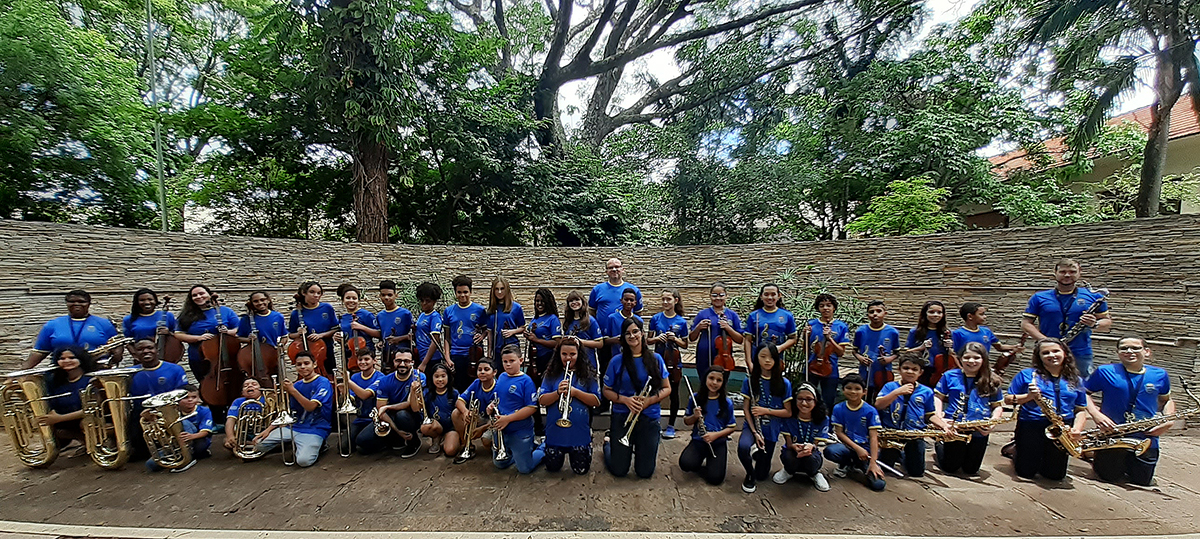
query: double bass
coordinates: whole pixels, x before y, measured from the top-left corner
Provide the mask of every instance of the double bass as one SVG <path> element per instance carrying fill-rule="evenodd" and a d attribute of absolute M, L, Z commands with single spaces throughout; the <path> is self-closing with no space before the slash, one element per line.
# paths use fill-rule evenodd
<path fill-rule="evenodd" d="M 182 342 L 169 332 L 165 333 L 156 333 L 155 341 L 157 359 L 161 362 L 179 363 L 182 358 L 184 350 Z M 161 312 L 159 314 L 159 318 L 156 324 L 157 328 L 167 328 L 166 317 L 171 299 L 169 296 L 164 296 L 162 300 Z"/>
<path fill-rule="evenodd" d="M 251 306 L 247 312 L 250 328 L 250 342 L 243 346 L 238 353 L 237 358 L 239 368 L 244 375 L 258 381 L 262 387 L 268 387 L 272 374 L 276 372 L 278 367 L 279 353 L 275 346 L 262 346 L 262 341 L 259 335 L 256 323 L 256 314 Z"/>
<path fill-rule="evenodd" d="M 239 352 L 239 340 L 225 333 L 226 328 L 221 312 L 221 306 L 217 295 L 213 294 L 209 303 L 215 311 L 216 323 L 215 337 L 204 341 L 200 344 L 201 355 L 209 364 L 210 370 L 200 384 L 200 394 L 205 403 L 211 406 L 226 407 L 241 394 L 242 381 L 238 375 L 241 371 L 236 368 L 235 362 Z"/>
<path fill-rule="evenodd" d="M 299 319 L 299 325 L 297 329 L 298 337 L 290 342 L 287 349 L 287 354 L 292 364 L 295 365 L 297 356 L 302 350 L 310 353 L 314 360 L 318 374 L 332 380 L 333 374 L 328 372 L 325 366 L 325 362 L 328 351 L 325 341 L 321 339 L 309 341 L 308 336 L 311 332 L 309 328 L 304 322 L 303 307 L 292 302 Z"/>

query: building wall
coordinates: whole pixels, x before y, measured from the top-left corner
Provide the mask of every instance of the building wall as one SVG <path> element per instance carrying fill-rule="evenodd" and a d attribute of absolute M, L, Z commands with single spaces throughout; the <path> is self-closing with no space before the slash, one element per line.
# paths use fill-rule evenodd
<path fill-rule="evenodd" d="M 1019 334 L 1020 314 L 1032 292 L 1051 287 L 1053 262 L 1063 255 L 1081 260 L 1085 279 L 1110 289 L 1115 326 L 1111 335 L 1138 333 L 1162 344 L 1155 344 L 1155 361 L 1184 376 L 1200 371 L 1196 348 L 1200 335 L 1200 278 L 1193 273 L 1200 265 L 1200 215 L 1056 227 L 999 229 L 914 237 L 728 246 L 555 248 L 437 246 L 315 242 L 174 233 L 0 220 L 0 295 L 0 370 L 13 369 L 25 357 L 42 322 L 65 313 L 63 293 L 80 287 L 94 294 L 93 314 L 117 318 L 128 312 L 133 289 L 145 286 L 181 299 L 193 283 L 204 283 L 230 298 L 227 304 L 240 312 L 250 290 L 266 289 L 275 293 L 279 309 L 299 282 L 315 278 L 331 290 L 342 281 L 370 289 L 383 277 L 407 282 L 438 274 L 443 282 L 462 272 L 477 279 L 477 298 L 486 296 L 487 283 L 497 274 L 509 278 L 520 302 L 531 307 L 533 291 L 540 286 L 552 287 L 560 304 L 569 290 L 587 291 L 603 277 L 605 259 L 616 255 L 624 261 L 628 279 L 646 293 L 648 313 L 657 311 L 658 291 L 667 286 L 681 289 L 689 317 L 708 302 L 708 285 L 724 280 L 735 294 L 795 267 L 812 280 L 836 284 L 843 295 L 853 293 L 861 299 L 883 299 L 890 307 L 889 323 L 906 328 L 915 322 L 921 304 L 929 298 L 945 301 L 952 316 L 963 301 L 982 301 L 990 307 L 990 326 L 1000 334 Z M 1098 362 L 1115 360 L 1112 342 L 1098 340 Z M 859 320 L 863 313 L 839 313 L 844 319 Z"/>

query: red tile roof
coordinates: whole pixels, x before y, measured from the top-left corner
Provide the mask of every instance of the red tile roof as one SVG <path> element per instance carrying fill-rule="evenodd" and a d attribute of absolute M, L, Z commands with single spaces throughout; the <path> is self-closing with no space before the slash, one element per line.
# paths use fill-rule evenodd
<path fill-rule="evenodd" d="M 1190 95 L 1183 95 L 1172 110 L 1168 138 L 1172 140 L 1200 134 L 1200 123 L 1194 110 L 1195 105 Z M 1023 148 L 989 158 L 997 174 L 1006 175 L 1010 171 L 1033 168 L 1033 162 L 1027 157 L 1027 153 Z M 1109 126 L 1133 121 L 1146 129 L 1150 126 L 1151 105 L 1116 116 L 1108 121 Z M 1052 161 L 1051 167 L 1062 165 L 1065 161 L 1063 157 L 1067 150 L 1064 136 L 1044 141 L 1046 152 Z"/>

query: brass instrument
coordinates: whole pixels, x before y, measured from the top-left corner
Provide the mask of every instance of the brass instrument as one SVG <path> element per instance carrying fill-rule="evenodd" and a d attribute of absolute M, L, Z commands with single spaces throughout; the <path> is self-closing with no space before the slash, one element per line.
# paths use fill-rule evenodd
<path fill-rule="evenodd" d="M 1162 425 L 1183 419 L 1200 416 L 1200 399 L 1190 389 L 1187 382 L 1181 378 L 1181 382 L 1185 392 L 1196 404 L 1192 409 L 1167 415 L 1158 415 L 1145 419 L 1118 424 L 1111 430 L 1106 432 L 1098 428 L 1083 431 L 1080 446 L 1080 453 L 1086 453 L 1098 450 L 1113 448 L 1108 445 L 1115 439 L 1119 441 L 1123 440 L 1127 443 L 1139 443 L 1138 439 L 1122 437 L 1126 435 L 1146 432 Z M 1139 447 L 1133 447 L 1139 455 L 1146 450 Z"/>
<path fill-rule="evenodd" d="M 1084 288 L 1090 292 L 1101 295 L 1088 308 L 1084 314 L 1095 314 L 1109 295 L 1109 290 L 1105 288 L 1095 289 L 1086 281 L 1080 281 Z M 1065 319 L 1060 328 L 1063 343 L 1068 344 L 1085 330 L 1089 328 L 1082 322 L 1082 314 L 1080 318 L 1071 328 L 1066 330 Z"/>
<path fill-rule="evenodd" d="M 970 434 L 950 433 L 937 429 L 907 430 L 882 428 L 878 435 L 880 447 L 899 450 L 904 448 L 907 442 L 915 440 L 927 438 L 943 442 L 966 441 L 970 438 Z"/>
<path fill-rule="evenodd" d="M 234 446 L 232 450 L 234 455 L 244 460 L 252 460 L 262 457 L 263 453 L 257 449 L 254 441 L 255 437 L 269 426 L 278 412 L 277 403 L 273 396 L 264 396 L 262 400 L 254 399 L 247 399 L 241 403 L 236 411 L 237 416 L 233 434 L 226 434 L 234 437 Z"/>
<path fill-rule="evenodd" d="M 109 353 L 113 350 L 132 344 L 134 339 L 118 335 L 109 339 L 106 343 L 88 351 L 89 356 L 97 359 Z M 113 325 L 118 328 L 122 326 L 118 323 Z"/>
<path fill-rule="evenodd" d="M 342 439 L 339 445 L 339 455 L 344 458 L 349 457 L 353 450 L 353 441 L 351 435 L 353 423 L 358 413 L 358 409 L 354 404 L 350 387 L 350 375 L 348 361 L 344 354 L 345 345 L 340 343 L 335 346 L 335 363 L 340 359 L 343 377 L 343 393 L 341 403 L 334 411 L 337 431 Z M 336 382 L 334 386 L 336 396 Z"/>
<path fill-rule="evenodd" d="M 571 402 L 571 389 L 574 377 L 574 361 L 568 367 L 569 373 L 566 380 L 568 388 L 566 392 L 561 395 L 558 404 L 560 417 L 556 422 L 557 427 L 568 428 L 573 424 L 569 418 Z"/>
<path fill-rule="evenodd" d="M 374 432 L 377 437 L 384 438 L 391 434 L 392 429 L 391 424 L 385 421 L 382 417 L 383 414 L 379 411 L 379 408 L 375 408 L 370 413 L 370 417 L 373 423 L 374 428 Z"/>
<path fill-rule="evenodd" d="M 475 453 L 474 445 L 472 442 L 473 438 L 473 434 L 477 426 L 479 410 L 479 399 L 472 399 L 470 405 L 463 435 L 464 449 L 458 457 L 462 459 L 470 459 L 474 457 Z"/>
<path fill-rule="evenodd" d="M 1080 459 L 1085 452 L 1091 452 L 1099 450 L 1121 448 L 1134 450 L 1139 456 L 1149 448 L 1151 439 L 1115 438 L 1107 438 L 1093 441 L 1085 444 L 1086 440 L 1076 442 L 1071 435 L 1071 429 L 1065 423 L 1052 401 L 1043 396 L 1038 396 L 1037 402 L 1050 423 L 1045 432 L 1046 437 L 1055 441 L 1058 446 L 1069 455 Z"/>
<path fill-rule="evenodd" d="M 35 468 L 43 468 L 52 464 L 59 454 L 59 448 L 55 439 L 53 425 L 40 425 L 39 418 L 49 415 L 51 411 L 48 401 L 68 394 L 48 396 L 46 375 L 57 368 L 53 366 L 44 366 L 12 372 L 5 375 L 6 380 L 0 390 L 0 409 L 2 409 L 4 427 L 11 437 L 14 450 L 23 465 Z"/>
<path fill-rule="evenodd" d="M 628 448 L 631 444 L 630 438 L 635 427 L 638 419 L 641 413 L 633 413 L 631 409 L 625 424 L 627 428 L 625 435 L 617 441 Z M 648 373 L 647 380 L 643 388 L 635 397 L 640 397 L 644 399 L 650 395 L 650 385 L 652 378 Z"/>
<path fill-rule="evenodd" d="M 280 350 L 280 359 L 278 363 L 278 375 L 272 375 L 272 381 L 275 389 L 274 394 L 277 410 L 274 418 L 270 423 L 271 427 L 288 429 L 288 434 L 286 438 L 281 435 L 280 449 L 284 464 L 288 466 L 294 465 L 296 452 L 294 433 L 290 428 L 296 421 L 291 412 L 289 396 L 283 388 L 282 383 L 286 378 L 286 362 L 284 353 L 286 337 L 280 337 L 277 345 Z M 305 339 L 302 333 L 301 340 Z M 291 452 L 289 457 L 289 444 Z"/>
<path fill-rule="evenodd" d="M 182 388 L 147 398 L 141 403 L 145 410 L 140 420 L 144 438 L 154 462 L 164 469 L 172 470 L 186 467 L 193 459 L 190 442 L 183 442 L 180 437 L 184 430 L 181 422 L 197 414 L 194 411 L 186 416 L 181 416 L 178 407 L 179 402 L 187 397 L 188 392 Z"/>
<path fill-rule="evenodd" d="M 133 397 L 129 396 L 129 385 L 133 374 L 140 371 L 140 368 L 117 368 L 91 372 L 91 381 L 81 392 L 81 400 L 83 407 L 82 427 L 84 432 L 87 450 L 93 461 L 102 468 L 110 470 L 120 469 L 128 461 L 132 448 L 132 442 L 128 438 L 128 422 L 130 418 L 129 401 L 145 399 L 145 395 Z"/>
<path fill-rule="evenodd" d="M 996 418 L 956 422 L 953 424 L 956 432 L 963 433 L 973 433 L 992 426 L 1015 421 L 1018 415 L 1016 408 L 1012 413 Z"/>
<path fill-rule="evenodd" d="M 433 424 L 434 420 L 427 412 L 424 396 L 424 389 L 423 384 L 417 383 L 418 387 L 415 394 L 416 404 L 410 407 L 416 410 L 420 410 L 425 417 L 422 422 L 422 426 L 430 425 Z M 419 381 L 419 375 L 414 372 L 413 375 L 416 381 Z M 410 393 L 412 390 L 410 386 Z"/>
<path fill-rule="evenodd" d="M 490 408 L 495 412 L 488 417 L 491 421 L 491 429 L 493 433 L 493 444 L 496 449 L 495 460 L 502 461 L 510 460 L 511 456 L 504 443 L 503 433 L 501 429 L 495 427 L 495 422 L 499 417 L 498 404 L 499 398 L 493 401 L 494 407 Z"/>

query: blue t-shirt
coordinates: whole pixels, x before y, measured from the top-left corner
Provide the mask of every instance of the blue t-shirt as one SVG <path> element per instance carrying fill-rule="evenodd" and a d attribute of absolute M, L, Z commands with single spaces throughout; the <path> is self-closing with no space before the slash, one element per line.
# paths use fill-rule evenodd
<path fill-rule="evenodd" d="M 641 358 L 634 358 L 632 362 L 635 372 L 631 375 L 624 369 L 622 353 L 613 356 L 609 364 L 603 380 L 603 386 L 614 391 L 619 395 L 632 397 L 640 393 L 645 386 L 648 378 L 648 374 Z M 655 360 L 658 364 L 658 374 L 662 381 L 659 387 L 670 386 L 667 377 L 667 368 L 661 356 L 654 353 Z M 655 420 L 659 419 L 661 412 L 661 407 L 659 403 L 654 403 L 644 408 L 640 414 Z M 622 403 L 612 402 L 612 414 L 629 414 L 629 408 Z"/>
<path fill-rule="evenodd" d="M 157 330 L 160 323 L 170 332 L 176 331 L 177 325 L 174 313 L 159 310 L 149 315 L 141 315 L 135 319 L 130 315 L 125 315 L 122 322 L 123 335 L 132 338 L 136 341 L 146 339 L 156 340 Z"/>
<path fill-rule="evenodd" d="M 828 440 L 835 440 L 829 431 L 829 422 L 828 418 L 819 424 L 814 423 L 810 421 L 802 421 L 795 417 L 791 417 L 783 420 L 783 433 L 788 434 L 791 438 L 791 443 L 802 443 L 815 444 L 817 439 Z M 781 453 L 786 450 L 786 447 L 781 448 Z"/>
<path fill-rule="evenodd" d="M 506 338 L 501 336 L 501 331 L 514 329 L 525 325 L 526 319 L 520 304 L 514 301 L 509 312 L 499 310 L 495 313 L 485 313 L 481 325 L 492 334 L 493 356 L 498 360 L 500 356 L 500 352 L 506 344 L 520 344 L 516 335 Z"/>
<path fill-rule="evenodd" d="M 583 340 L 595 341 L 603 338 L 603 330 L 595 318 L 588 315 L 588 326 L 585 330 L 580 328 L 582 324 L 582 320 L 573 320 L 564 330 L 564 335 L 574 335 Z M 584 347 L 594 370 L 599 370 L 598 363 L 596 356 L 596 349 L 592 348 Z"/>
<path fill-rule="evenodd" d="M 58 348 L 72 346 L 80 346 L 90 350 L 105 344 L 111 338 L 118 334 L 111 322 L 98 316 L 91 315 L 83 319 L 73 319 L 69 316 L 62 316 L 46 322 L 38 333 L 34 345 L 35 352 L 49 353 Z"/>
<path fill-rule="evenodd" d="M 721 330 L 719 323 L 720 317 L 711 306 L 702 310 L 693 318 L 690 328 L 694 330 L 700 322 L 707 319 L 711 321 L 711 325 L 708 331 L 701 332 L 696 341 L 696 356 L 698 364 L 703 362 L 711 366 L 715 353 L 715 341 L 718 336 L 724 335 L 728 337 L 727 333 Z M 740 318 L 732 309 L 726 308 L 723 313 L 728 320 L 735 333 L 742 334 L 743 330 Z"/>
<path fill-rule="evenodd" d="M 727 417 L 721 415 L 721 402 L 715 399 L 708 399 L 702 410 L 704 425 L 708 433 L 716 432 L 736 426 L 733 404 L 731 399 L 725 398 L 727 412 Z M 698 401 L 688 398 L 685 416 L 689 416 L 693 414 Z M 699 425 L 694 423 L 692 430 L 691 439 L 700 441 Z M 727 440 L 728 436 L 717 438 L 716 442 L 723 442 Z"/>
<path fill-rule="evenodd" d="M 1129 423 L 1126 413 L 1132 414 L 1133 421 L 1151 418 L 1159 413 L 1159 397 L 1170 394 L 1170 379 L 1165 369 L 1145 365 L 1141 373 L 1129 373 L 1121 363 L 1102 365 L 1087 379 L 1086 391 L 1103 393 L 1103 399 L 1100 405 L 1101 412 L 1118 424 Z M 1146 438 L 1145 433 L 1132 433 L 1129 437 Z M 1152 447 L 1157 447 L 1157 437 L 1153 437 Z"/>
<path fill-rule="evenodd" d="M 669 317 L 662 312 L 659 312 L 652 316 L 647 329 L 655 335 L 660 335 L 670 332 L 674 333 L 677 338 L 687 340 L 688 328 L 688 323 L 685 318 L 677 314 L 673 314 Z M 665 352 L 666 343 L 657 343 L 655 346 L 655 352 L 661 355 Z"/>
<path fill-rule="evenodd" d="M 869 429 L 878 429 L 882 427 L 878 411 L 873 406 L 861 401 L 857 409 L 851 409 L 846 400 L 835 405 L 831 421 L 832 426 L 841 426 L 847 437 L 855 443 L 869 450 Z"/>
<path fill-rule="evenodd" d="M 547 446 L 564 447 L 580 447 L 589 445 L 592 439 L 590 423 L 590 408 L 575 397 L 570 400 L 570 409 L 567 417 L 571 422 L 571 426 L 567 428 L 560 427 L 555 423 L 562 417 L 557 402 L 546 406 L 547 412 L 545 421 L 546 441 Z M 585 382 L 577 377 L 572 380 L 572 388 L 594 395 L 599 399 L 600 393 L 599 380 L 595 378 Z M 540 390 L 540 394 L 546 394 L 557 393 L 559 384 L 563 381 L 565 374 L 552 378 L 548 377 L 544 378 Z"/>
<path fill-rule="evenodd" d="M 986 326 L 980 326 L 973 331 L 965 327 L 959 327 L 952 332 L 951 338 L 955 352 L 959 355 L 967 343 L 972 342 L 979 342 L 989 351 L 993 349 L 995 343 L 1000 341 L 991 330 Z"/>
<path fill-rule="evenodd" d="M 254 324 L 261 342 L 266 345 L 272 347 L 276 346 L 280 338 L 288 334 L 284 317 L 281 313 L 271 311 L 265 315 L 253 315 Z M 251 315 L 242 317 L 238 326 L 238 337 L 249 337 L 251 332 Z"/>
<path fill-rule="evenodd" d="M 359 324 L 376 330 L 380 329 L 375 315 L 366 309 L 360 308 L 353 315 L 349 313 L 343 314 L 339 317 L 339 322 L 340 330 L 346 341 L 353 337 L 360 337 L 366 340 L 367 348 L 373 352 L 376 350 L 374 338 L 364 332 L 351 329 L 356 316 Z M 348 348 L 344 344 L 343 357 L 350 357 Z"/>
<path fill-rule="evenodd" d="M 888 407 L 880 413 L 881 424 L 886 428 L 904 430 L 921 430 L 927 428 L 926 418 L 935 413 L 934 395 L 933 390 L 926 386 L 917 383 L 915 391 L 910 395 L 901 395 L 894 399 Z M 898 379 L 885 384 L 881 389 L 879 395 L 883 396 L 893 391 L 902 385 Z"/>
<path fill-rule="evenodd" d="M 330 304 L 322 302 L 316 308 L 293 309 L 290 314 L 288 328 L 289 332 L 298 332 L 302 320 L 310 333 L 324 333 L 336 327 L 338 322 L 335 310 Z M 333 352 L 333 338 L 325 338 L 326 347 L 331 355 Z"/>
<path fill-rule="evenodd" d="M 410 311 L 402 307 L 397 306 L 396 308 L 390 311 L 382 310 L 375 314 L 378 327 L 381 332 L 381 340 L 386 348 L 386 338 L 391 337 L 405 336 L 410 333 L 413 323 L 412 315 Z M 384 359 L 391 362 L 392 358 L 388 357 Z M 408 346 L 413 346 L 410 342 Z"/>
<path fill-rule="evenodd" d="M 1027 368 L 1016 374 L 1010 384 L 1008 392 L 1015 395 L 1025 394 L 1029 392 L 1028 385 L 1036 378 L 1039 389 L 1043 397 L 1055 403 L 1058 415 L 1068 424 L 1073 420 L 1077 412 L 1086 409 L 1087 395 L 1082 379 L 1072 384 L 1060 378 L 1053 378 L 1037 374 L 1033 368 Z M 1036 400 L 1025 403 L 1021 406 L 1018 417 L 1019 421 L 1045 420 L 1045 416 Z"/>
<path fill-rule="evenodd" d="M 936 330 L 926 330 L 926 337 L 918 342 L 917 335 L 918 328 L 913 327 L 910 331 L 907 337 L 905 346 L 908 348 L 913 348 L 922 344 L 925 338 L 932 341 L 932 346 L 923 352 L 927 360 L 927 367 L 932 366 L 932 361 L 928 361 L 931 358 L 941 355 L 945 356 L 945 349 L 942 337 L 936 334 Z"/>
<path fill-rule="evenodd" d="M 944 372 L 934 390 L 937 395 L 946 396 L 946 404 L 943 411 L 945 419 L 959 422 L 990 419 L 994 409 L 1002 403 L 1003 395 L 1003 390 L 998 387 L 989 395 L 980 395 L 975 384 L 975 378 L 968 378 L 961 369 L 954 369 Z M 961 410 L 963 402 L 965 397 L 965 411 Z"/>
<path fill-rule="evenodd" d="M 238 397 L 233 402 L 228 409 L 227 414 L 227 418 L 231 418 L 236 419 L 240 416 L 239 407 L 248 400 L 244 397 Z M 263 406 L 260 410 L 265 409 L 265 396 L 260 396 L 256 401 Z"/>
<path fill-rule="evenodd" d="M 538 390 L 533 381 L 528 375 L 522 373 L 512 377 L 505 372 L 500 374 L 495 387 L 497 398 L 497 408 L 500 415 L 509 415 L 527 407 L 535 407 Z M 522 436 L 532 434 L 534 421 L 532 416 L 522 420 L 510 422 L 503 430 L 505 435 Z"/>
<path fill-rule="evenodd" d="M 637 299 L 632 312 L 640 312 L 643 308 L 642 294 L 638 287 L 626 282 L 616 286 L 611 285 L 607 280 L 594 286 L 589 295 L 588 303 L 596 312 L 595 316 L 601 320 L 606 319 L 608 315 L 621 309 L 621 298 L 624 289 L 629 288 L 633 289 Z"/>
<path fill-rule="evenodd" d="M 460 394 L 459 399 L 463 401 L 467 408 L 471 409 L 472 400 L 479 400 L 478 409 L 481 416 L 486 414 L 486 410 L 496 396 L 495 388 L 495 380 L 489 389 L 485 391 L 482 386 L 482 382 L 477 377 L 465 391 Z"/>
<path fill-rule="evenodd" d="M 391 374 L 377 379 L 371 389 L 377 399 L 385 405 L 396 404 L 407 401 L 409 397 L 414 375 L 419 382 L 423 392 L 427 380 L 423 372 L 414 369 L 406 379 L 402 380 L 398 379 L 395 371 Z M 423 410 L 409 410 L 423 419 Z"/>
<path fill-rule="evenodd" d="M 370 412 L 376 408 L 376 397 L 374 396 L 364 399 L 359 399 L 355 394 L 354 399 L 358 406 L 359 413 L 354 422 L 361 425 L 372 422 L 370 418 Z M 374 386 L 376 382 L 386 376 L 378 370 L 374 370 L 369 378 L 364 378 L 363 373 L 360 371 L 351 375 L 351 381 L 363 389 L 368 389 Z"/>
<path fill-rule="evenodd" d="M 763 309 L 756 310 L 748 314 L 743 334 L 752 338 L 755 349 L 768 343 L 781 344 L 797 334 L 797 328 L 794 316 L 790 311 L 780 308 L 770 312 Z"/>
<path fill-rule="evenodd" d="M 81 392 L 87 387 L 91 380 L 90 375 L 84 374 L 80 379 L 60 385 L 49 388 L 49 395 L 63 395 L 49 400 L 50 408 L 56 413 L 63 415 L 78 411 L 82 409 Z"/>
<path fill-rule="evenodd" d="M 785 409 L 786 403 L 792 400 L 792 387 L 789 379 L 783 378 L 784 390 L 782 395 L 772 394 L 770 388 L 770 379 L 760 379 L 758 386 L 754 388 L 754 396 L 757 400 L 752 402 L 751 406 L 757 405 L 773 409 Z M 782 419 L 770 416 L 761 416 L 762 434 L 765 442 L 769 443 L 777 440 L 782 429 Z M 748 402 L 750 399 L 751 378 L 747 377 L 743 383 L 741 393 Z M 750 430 L 749 419 L 743 424 L 744 430 Z"/>
<path fill-rule="evenodd" d="M 440 313 L 435 310 L 428 313 L 419 313 L 415 325 L 414 339 L 417 353 L 414 359 L 418 365 L 422 362 L 435 339 L 440 337 L 442 330 L 442 321 Z M 443 357 L 440 345 L 435 347 L 434 351 L 430 358 L 430 365 L 439 361 Z"/>
<path fill-rule="evenodd" d="M 459 395 L 457 391 L 453 387 L 449 387 L 445 392 L 438 394 L 431 384 L 424 397 L 426 406 L 429 411 L 429 416 L 436 421 L 442 423 L 450 423 L 451 419 L 451 414 L 455 408 Z"/>
<path fill-rule="evenodd" d="M 148 397 L 183 388 L 188 383 L 185 370 L 181 365 L 161 361 L 158 366 L 152 369 L 143 369 L 133 374 L 130 381 L 130 395 L 137 397 Z M 141 399 L 139 398 L 134 401 L 140 408 Z"/>
<path fill-rule="evenodd" d="M 202 335 L 208 333 L 215 334 L 218 326 L 222 326 L 231 329 L 240 327 L 240 317 L 230 308 L 222 305 L 218 308 L 208 308 L 203 311 L 204 317 L 192 322 L 190 326 L 185 328 L 180 326 L 181 330 L 190 335 Z M 199 361 L 202 356 L 200 350 L 202 343 L 191 343 L 188 347 L 188 360 Z"/>
<path fill-rule="evenodd" d="M 537 338 L 544 340 L 551 340 L 556 337 L 561 337 L 563 334 L 561 324 L 557 315 L 551 314 L 546 314 L 532 320 L 530 326 Z M 533 352 L 536 357 L 544 359 L 553 355 L 555 349 L 533 344 Z"/>
<path fill-rule="evenodd" d="M 194 411 L 195 415 L 185 420 L 193 423 L 196 427 L 198 431 L 209 431 L 209 435 L 212 435 L 213 425 L 213 417 L 210 409 L 204 405 L 197 405 Z M 188 415 L 181 411 L 181 416 Z"/>
<path fill-rule="evenodd" d="M 824 334 L 825 324 L 819 319 L 812 319 L 807 322 L 810 329 L 809 337 L 810 363 L 817 359 L 817 344 L 825 340 Z M 842 320 L 838 319 L 834 319 L 829 324 L 831 329 L 833 342 L 843 345 L 850 344 L 850 332 L 848 324 Z M 840 356 L 835 352 L 831 351 L 829 358 L 831 364 L 833 368 L 831 376 L 838 375 L 838 361 Z"/>
<path fill-rule="evenodd" d="M 320 405 L 317 409 L 310 412 L 303 409 L 293 397 L 288 399 L 297 422 L 291 426 L 295 432 L 303 434 L 312 434 L 324 437 L 328 436 L 332 428 L 332 413 L 333 389 L 331 383 L 327 378 L 317 375 L 311 382 L 297 381 L 294 385 L 298 392 L 307 399 L 320 401 Z"/>
<path fill-rule="evenodd" d="M 900 346 L 900 339 L 898 331 L 892 326 L 885 324 L 880 330 L 874 330 L 867 324 L 863 324 L 856 329 L 853 339 L 853 344 L 857 352 L 868 357 L 873 361 L 869 370 L 866 366 L 859 365 L 859 373 L 869 386 L 875 371 L 893 371 L 893 364 L 880 364 L 879 359 L 879 346 L 883 346 L 885 356 L 892 355 Z"/>
<path fill-rule="evenodd" d="M 443 316 L 444 331 L 450 331 L 450 353 L 457 356 L 468 355 L 472 346 L 476 328 L 481 324 L 486 314 L 486 310 L 482 305 L 473 302 L 464 308 L 456 303 L 445 308 Z"/>
<path fill-rule="evenodd" d="M 1100 295 L 1078 287 L 1072 294 L 1060 294 L 1054 289 L 1039 291 L 1030 298 L 1025 313 L 1025 317 L 1037 319 L 1039 331 L 1047 337 L 1061 338 L 1081 317 L 1094 301 L 1101 299 Z M 1089 357 L 1093 355 L 1091 341 L 1091 328 L 1086 328 L 1068 345 L 1075 356 Z M 1098 317 L 1108 312 L 1108 305 L 1103 301 L 1096 314 Z"/>
<path fill-rule="evenodd" d="M 610 346 L 611 356 L 615 356 L 621 353 L 620 338 L 620 334 L 621 326 L 625 323 L 626 318 L 620 311 L 616 311 L 608 316 L 604 331 L 604 337 L 618 338 L 618 341 Z M 638 315 L 634 314 L 629 317 L 644 323 L 643 319 Z"/>

